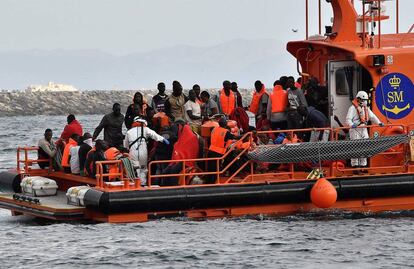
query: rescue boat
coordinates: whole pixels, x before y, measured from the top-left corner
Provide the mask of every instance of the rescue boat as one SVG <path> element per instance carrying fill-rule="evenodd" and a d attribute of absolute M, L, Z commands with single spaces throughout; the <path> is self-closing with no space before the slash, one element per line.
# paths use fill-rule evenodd
<path fill-rule="evenodd" d="M 414 112 L 414 92 L 412 63 L 414 59 L 414 25 L 405 33 L 400 33 L 398 19 L 399 1 L 396 0 L 397 20 L 395 34 L 381 34 L 381 24 L 390 17 L 382 12 L 382 0 L 362 0 L 362 15 L 357 14 L 356 7 L 359 3 L 349 0 L 330 0 L 334 15 L 333 24 L 326 27 L 326 32 L 322 36 L 321 15 L 321 1 L 319 1 L 319 35 L 308 37 L 308 1 L 306 1 L 306 40 L 287 43 L 287 49 L 297 60 L 298 71 L 302 76 L 303 82 L 315 77 L 328 93 L 329 111 L 331 126 L 326 128 L 257 132 L 278 134 L 282 132 L 292 135 L 313 131 L 323 131 L 329 134 L 329 142 L 301 143 L 276 146 L 262 146 L 252 149 L 245 147 L 240 149 L 230 148 L 221 158 L 211 158 L 152 161 L 149 165 L 148 186 L 141 186 L 139 179 L 126 177 L 124 163 L 119 160 L 98 162 L 96 178 L 87 178 L 49 169 L 36 169 L 36 163 L 49 161 L 30 157 L 37 147 L 18 147 L 17 152 L 17 166 L 15 170 L 0 173 L 0 187 L 8 192 L 0 193 L 0 207 L 10 210 L 13 215 L 26 215 L 55 220 L 87 220 L 116 223 L 147 221 L 153 219 L 176 216 L 198 219 L 232 217 L 251 215 L 282 215 L 325 210 L 340 210 L 360 212 L 372 212 L 414 210 Z M 342 140 L 341 134 L 349 128 L 337 124 L 345 121 L 346 112 L 356 94 L 360 90 L 370 93 L 370 107 L 386 126 L 367 126 L 370 138 L 357 141 Z M 154 175 L 152 166 L 168 163 L 181 163 L 184 168 L 179 174 Z M 202 163 L 210 160 L 221 164 L 224 160 L 228 161 L 214 172 L 207 172 L 197 168 L 188 169 L 188 163 Z M 369 157 L 369 165 L 364 170 L 351 168 L 346 163 L 347 158 Z M 217 178 L 214 184 L 194 184 L 194 178 L 202 178 L 214 174 Z M 159 186 L 152 183 L 161 177 L 165 181 L 175 179 L 178 183 L 173 186 Z M 208 144 L 211 125 L 206 125 L 201 132 Z M 118 172 L 105 173 L 105 165 L 117 166 Z M 246 133 L 239 142 L 252 141 L 254 133 Z M 107 178 L 117 178 L 111 181 Z"/>

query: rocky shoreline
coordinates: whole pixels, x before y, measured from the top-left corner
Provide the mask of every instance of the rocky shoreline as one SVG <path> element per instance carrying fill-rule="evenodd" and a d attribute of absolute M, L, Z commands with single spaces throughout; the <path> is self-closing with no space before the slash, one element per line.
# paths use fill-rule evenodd
<path fill-rule="evenodd" d="M 132 97 L 136 91 L 128 90 L 113 90 L 91 91 L 67 92 L 33 92 L 16 90 L 14 91 L 0 91 L 0 117 L 17 116 L 42 115 L 63 115 L 74 114 L 78 115 L 105 114 L 111 111 L 113 103 L 117 102 L 121 104 L 122 112 L 125 113 L 127 107 L 132 101 Z M 143 95 L 150 101 L 156 90 L 143 90 Z M 251 90 L 240 90 L 243 96 L 250 96 Z M 214 94 L 215 90 L 209 90 L 209 92 Z M 185 94 L 189 91 L 185 89 Z M 245 104 L 248 100 L 244 100 Z"/>

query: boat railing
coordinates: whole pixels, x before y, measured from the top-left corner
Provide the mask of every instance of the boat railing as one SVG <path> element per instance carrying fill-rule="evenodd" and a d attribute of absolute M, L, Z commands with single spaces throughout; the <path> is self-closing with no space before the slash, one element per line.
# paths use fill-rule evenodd
<path fill-rule="evenodd" d="M 132 180 L 124 176 L 124 166 L 121 160 L 108 160 L 106 161 L 100 161 L 96 162 L 96 187 L 102 189 L 140 189 L 140 179 L 134 179 Z M 110 169 L 111 167 L 116 169 Z M 108 172 L 104 171 L 108 170 Z"/>
<path fill-rule="evenodd" d="M 38 151 L 39 147 L 18 147 L 17 150 L 17 159 L 16 157 L 17 163 L 17 171 L 25 173 L 29 173 L 31 168 L 33 164 L 45 163 L 49 163 L 48 169 L 50 170 L 52 166 L 52 160 L 51 158 L 47 159 L 39 159 L 31 158 L 29 155 Z"/>
<path fill-rule="evenodd" d="M 153 180 L 163 178 L 179 178 L 178 185 L 182 186 L 189 185 L 188 177 L 215 175 L 217 179 L 214 184 L 244 183 L 253 182 L 255 178 L 262 178 L 266 177 L 273 178 L 284 178 L 292 180 L 305 179 L 304 174 L 296 173 L 298 172 L 293 163 L 285 164 L 288 168 L 283 171 L 276 171 L 272 172 L 268 171 L 264 174 L 255 173 L 254 168 L 254 162 L 250 160 L 245 162 L 232 174 L 226 174 L 229 169 L 242 155 L 246 154 L 249 149 L 245 148 L 238 153 L 226 166 L 221 169 L 219 164 L 227 158 L 236 148 L 230 148 L 223 157 L 213 158 L 205 158 L 181 160 L 172 160 L 154 161 L 150 162 L 149 167 L 148 186 L 151 187 Z M 329 140 L 334 141 L 343 139 L 347 139 L 341 133 L 348 133 L 351 127 L 339 127 L 337 128 L 310 128 L 289 130 L 263 131 L 257 131 L 256 134 L 271 134 L 278 135 L 281 133 L 300 136 L 301 133 L 314 132 L 329 132 Z M 357 129 L 366 128 L 372 137 L 400 134 L 408 134 L 409 127 L 399 124 L 387 124 L 383 126 L 375 125 L 357 127 Z M 168 165 L 174 163 L 181 163 L 183 168 L 180 173 L 172 174 L 152 174 L 153 166 L 159 164 Z M 186 169 L 186 164 L 197 162 L 208 162 L 217 161 L 216 171 L 205 172 L 196 168 L 196 172 Z M 343 167 L 336 162 L 332 162 L 328 169 L 327 173 L 331 176 L 350 174 L 361 169 L 359 168 L 347 168 Z M 400 145 L 388 151 L 380 153 L 374 156 L 384 156 L 391 158 L 396 155 L 406 158 L 409 147 L 406 145 Z M 376 171 L 380 170 L 384 171 L 407 170 L 406 161 L 404 158 L 401 165 L 394 165 L 388 164 L 379 166 L 363 168 L 364 170 L 371 171 Z M 241 142 L 246 140 L 253 141 L 253 132 L 248 132 L 237 142 Z M 240 179 L 234 180 L 247 167 L 249 167 L 249 173 Z M 411 129 L 414 133 L 414 123 Z"/>

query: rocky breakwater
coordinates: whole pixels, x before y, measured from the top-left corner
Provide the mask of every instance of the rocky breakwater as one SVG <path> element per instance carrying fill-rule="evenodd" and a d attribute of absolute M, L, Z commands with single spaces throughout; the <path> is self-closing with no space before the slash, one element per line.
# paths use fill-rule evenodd
<path fill-rule="evenodd" d="M 17 90 L 15 91 L 0 91 L 0 117 L 15 116 L 38 115 L 64 115 L 73 114 L 77 115 L 98 114 L 105 114 L 111 111 L 113 103 L 120 103 L 124 114 L 128 105 L 131 104 L 133 96 L 136 91 L 128 90 L 107 90 L 87 91 L 65 92 L 39 92 L 21 91 Z M 250 103 L 252 90 L 240 89 L 243 99 L 245 107 Z M 157 91 L 155 90 L 142 90 L 140 91 L 150 103 L 152 97 Z M 210 88 L 209 91 L 213 97 L 218 91 Z M 184 90 L 186 95 L 189 90 Z"/>
<path fill-rule="evenodd" d="M 34 115 L 53 115 L 84 114 L 105 114 L 111 111 L 113 103 L 117 102 L 121 104 L 124 113 L 127 107 L 132 101 L 135 91 L 106 91 L 88 91 L 66 92 L 39 92 L 17 91 L 4 91 L 0 92 L 0 117 L 9 116 Z M 148 95 L 145 91 L 143 95 Z M 151 96 L 146 97 L 151 99 Z"/>

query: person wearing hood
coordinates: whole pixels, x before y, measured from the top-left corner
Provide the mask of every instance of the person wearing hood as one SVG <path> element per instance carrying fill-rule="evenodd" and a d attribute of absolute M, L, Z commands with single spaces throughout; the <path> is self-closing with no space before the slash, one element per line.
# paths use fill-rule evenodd
<path fill-rule="evenodd" d="M 139 111 L 139 116 L 144 119 L 148 122 L 151 123 L 154 115 L 154 111 L 152 107 L 147 104 L 147 102 L 143 96 L 140 92 L 136 92 L 134 95 L 132 104 L 128 106 L 125 116 L 125 126 L 129 129 L 131 128 L 134 118 L 137 116 L 135 111 Z M 133 107 L 135 106 L 133 105 L 138 105 L 138 109 Z"/>
<path fill-rule="evenodd" d="M 81 176 L 85 176 L 85 172 L 84 171 L 86 159 L 88 153 L 92 148 L 93 147 L 92 136 L 90 133 L 87 132 L 79 139 L 80 143 L 78 154 L 79 162 L 79 168 L 80 174 Z"/>
<path fill-rule="evenodd" d="M 78 122 L 73 114 L 71 114 L 67 116 L 67 125 L 65 126 L 63 131 L 60 137 L 60 140 L 62 140 L 67 143 L 68 143 L 69 139 L 72 135 L 72 134 L 76 134 L 79 136 L 81 136 L 83 132 L 83 130 L 81 124 Z"/>
<path fill-rule="evenodd" d="M 127 131 L 124 142 L 124 146 L 129 149 L 129 153 L 131 160 L 135 162 L 135 166 L 138 167 L 137 172 L 138 175 L 141 180 L 141 185 L 146 185 L 146 178 L 148 162 L 148 155 L 147 142 L 149 138 L 154 140 L 168 145 L 170 142 L 162 136 L 158 134 L 154 131 L 147 127 L 147 121 L 139 117 L 136 117 L 133 124 L 131 129 Z"/>
<path fill-rule="evenodd" d="M 259 80 L 258 79 L 255 83 L 255 90 L 253 93 L 252 99 L 250 105 L 249 111 L 255 114 L 256 118 L 259 118 L 262 114 L 262 112 L 266 112 L 269 98 L 269 94 L 267 92 L 264 84 Z"/>
<path fill-rule="evenodd" d="M 367 126 L 370 120 L 373 124 L 378 124 L 383 127 L 383 124 L 378 118 L 371 110 L 368 106 L 368 94 L 364 91 L 359 91 L 356 96 L 349 108 L 346 118 L 346 124 L 351 128 L 349 131 L 350 139 L 353 140 L 369 138 L 368 129 L 363 127 Z M 354 168 L 367 167 L 367 158 L 357 158 L 355 159 L 351 159 L 351 166 Z"/>
<path fill-rule="evenodd" d="M 185 118 L 185 104 L 188 100 L 188 99 L 183 93 L 183 88 L 179 81 L 175 81 L 172 83 L 173 91 L 171 95 L 170 95 L 165 103 L 165 112 L 167 116 L 171 119 L 171 123 L 177 120 L 184 120 Z"/>
<path fill-rule="evenodd" d="M 96 140 L 103 128 L 104 130 L 104 139 L 108 144 L 109 147 L 117 147 L 121 146 L 124 137 L 122 133 L 122 125 L 124 121 L 124 116 L 121 112 L 121 107 L 119 103 L 115 103 L 112 109 L 112 113 L 106 114 L 102 119 L 100 123 L 93 133 L 93 140 Z"/>

